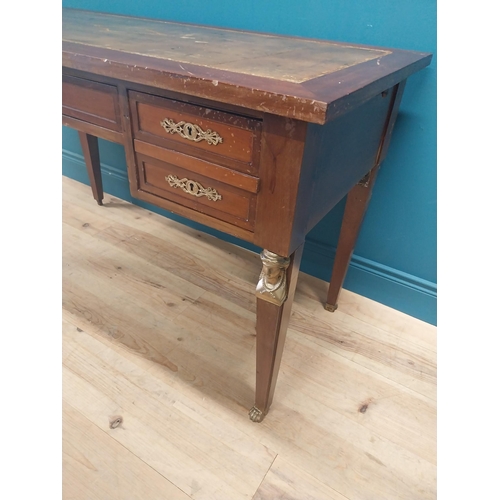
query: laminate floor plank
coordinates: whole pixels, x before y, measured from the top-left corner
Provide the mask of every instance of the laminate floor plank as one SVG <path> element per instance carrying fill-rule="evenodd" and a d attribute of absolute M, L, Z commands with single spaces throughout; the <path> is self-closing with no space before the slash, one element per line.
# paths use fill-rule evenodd
<path fill-rule="evenodd" d="M 436 356 L 435 352 L 418 345 L 402 341 L 393 334 L 375 326 L 371 327 L 367 324 L 349 315 L 338 313 L 333 326 L 327 311 L 314 313 L 310 311 L 302 304 L 297 304 L 290 322 L 290 327 L 323 348 L 333 352 L 374 371 L 378 374 L 396 381 L 427 398 L 436 400 Z"/>
<path fill-rule="evenodd" d="M 104 206 L 89 205 L 85 190 L 76 184 L 64 185 L 73 205 L 93 215 L 96 215 L 114 227 L 120 227 L 122 233 L 126 230 L 123 240 L 133 235 L 136 241 L 140 241 L 141 252 L 143 246 L 152 247 L 161 257 L 169 248 L 174 248 L 172 259 L 189 258 L 204 262 L 210 269 L 215 268 L 218 274 L 222 273 L 224 279 L 235 284 L 241 279 L 244 283 L 253 282 L 258 278 L 261 268 L 261 262 L 259 256 L 235 245 L 217 244 L 218 240 L 207 234 L 197 231 L 154 213 L 123 201 L 113 196 L 105 195 Z M 171 259 L 167 255 L 159 261 L 174 268 L 177 261 Z M 220 262 L 221 258 L 224 262 L 224 266 L 214 266 L 214 262 Z M 193 237 L 197 238 L 197 244 L 193 246 Z M 77 214 L 78 220 L 83 218 Z M 254 266 L 248 263 L 254 262 Z M 146 237 L 146 241 L 141 240 Z"/>
<path fill-rule="evenodd" d="M 205 432 L 203 427 L 184 412 L 180 411 L 172 404 L 176 401 L 168 394 L 168 388 L 160 386 L 148 378 L 143 370 L 112 349 L 105 347 L 95 339 L 75 329 L 65 332 L 65 342 L 76 347 L 65 360 L 63 396 L 68 403 L 101 428 L 106 428 L 111 415 L 123 415 L 123 423 L 113 435 L 120 443 L 186 493 L 196 498 L 251 498 L 276 455 L 257 442 L 252 442 L 253 446 L 240 446 L 240 442 Z M 243 445 L 249 439 L 241 439 Z"/>
<path fill-rule="evenodd" d="M 109 285 L 105 285 L 114 293 L 127 294 L 131 297 L 148 296 L 147 305 L 168 318 L 172 319 L 186 309 L 188 305 L 204 294 L 205 290 L 168 272 L 144 259 L 140 259 L 116 246 L 100 241 L 96 242 L 94 237 L 95 251 L 83 253 L 77 248 L 72 248 L 73 244 L 68 244 L 69 253 L 64 258 L 64 265 L 72 269 L 69 275 L 68 287 L 75 282 L 79 283 L 98 280 L 109 281 Z M 85 234 L 80 234 L 78 241 L 86 240 L 89 236 Z M 66 233 L 73 233 L 72 229 L 66 229 Z M 76 278 L 78 272 L 80 276 Z"/>
<path fill-rule="evenodd" d="M 372 327 L 376 327 L 395 334 L 405 339 L 406 344 L 418 344 L 436 353 L 436 327 L 415 318 L 408 319 L 408 315 L 345 289 L 341 290 L 339 297 L 339 307 L 334 314 L 339 313 L 350 316 L 366 323 Z M 308 275 L 303 275 L 301 281 L 301 294 L 310 298 L 310 312 L 322 311 L 329 284 L 325 282 L 319 282 L 315 277 Z"/>
<path fill-rule="evenodd" d="M 346 497 L 329 488 L 299 468 L 292 465 L 278 455 L 272 465 L 252 500 L 266 500 L 275 499 L 298 500 L 346 500 Z"/>
<path fill-rule="evenodd" d="M 314 344 L 300 337 L 288 338 L 286 365 L 295 371 L 295 378 L 300 379 L 302 385 L 307 383 L 309 387 L 303 393 L 314 395 L 348 417 L 362 418 L 365 425 L 389 439 L 421 454 L 427 460 L 432 460 L 435 455 L 436 432 L 435 421 L 436 416 L 435 401 L 418 397 L 411 392 L 402 389 L 389 379 L 378 376 L 369 370 L 329 351 L 318 352 Z M 422 427 L 414 427 L 415 418 L 421 423 Z"/>
<path fill-rule="evenodd" d="M 436 498 L 436 328 L 343 289 L 338 310 L 333 315 L 322 308 L 328 284 L 301 272 L 273 405 L 262 424 L 251 423 L 246 414 L 253 403 L 255 371 L 255 286 L 260 270 L 260 258 L 254 254 L 106 194 L 103 208 L 94 202 L 88 186 L 63 178 L 63 383 L 64 499 L 162 498 L 235 500 L 240 499 L 431 500 Z M 110 430 L 109 417 L 121 414 L 124 424 Z"/>
<path fill-rule="evenodd" d="M 191 497 L 184 493 L 114 439 L 113 435 L 116 429 L 101 429 L 64 401 L 63 411 L 63 499 L 70 500 L 106 499 L 111 500 L 162 500 L 166 498 L 174 500 L 189 500 Z"/>
<path fill-rule="evenodd" d="M 253 392 L 252 346 L 248 345 L 249 330 L 239 331 L 235 329 L 220 333 L 221 322 L 208 322 L 206 314 L 199 316 L 198 321 L 192 329 L 184 327 L 190 314 L 187 310 L 180 315 L 179 321 L 173 321 L 159 311 L 144 307 L 140 298 L 135 299 L 122 291 L 114 292 L 112 283 L 104 277 L 98 277 L 83 272 L 78 276 L 75 271 L 69 279 L 69 283 L 63 280 L 66 291 L 63 300 L 64 307 L 69 311 L 100 327 L 101 334 L 114 340 L 116 344 L 151 360 L 163 369 L 167 369 L 174 375 L 187 383 L 202 384 L 206 390 L 213 390 L 233 397 L 235 402 L 245 407 L 252 404 Z M 90 282 L 95 288 L 93 294 L 85 287 Z M 227 377 L 228 368 L 235 377 Z M 227 337 L 233 333 L 233 343 Z M 219 361 L 222 357 L 225 362 L 223 366 Z M 209 304 L 206 300 L 201 304 Z M 242 341 L 234 341 L 240 337 Z"/>

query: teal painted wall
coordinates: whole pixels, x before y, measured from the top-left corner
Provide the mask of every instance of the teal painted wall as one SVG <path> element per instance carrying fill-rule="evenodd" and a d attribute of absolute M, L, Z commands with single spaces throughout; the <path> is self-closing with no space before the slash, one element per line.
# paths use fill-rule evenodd
<path fill-rule="evenodd" d="M 209 2 L 197 0 L 154 1 L 110 0 L 63 0 L 63 6 L 178 21 L 382 46 L 430 52 L 435 54 L 431 65 L 408 80 L 388 155 L 380 171 L 345 283 L 346 288 L 436 325 L 436 49 L 436 0 L 357 0 L 271 1 L 261 0 L 245 1 L 213 0 Z M 325 280 L 329 280 L 344 204 L 344 200 L 313 229 L 307 239 L 301 270 Z M 104 141 L 100 141 L 105 191 L 129 200 L 165 215 L 257 251 L 254 247 L 135 200 L 128 193 L 123 147 Z M 63 127 L 63 174 L 88 183 L 76 131 Z"/>

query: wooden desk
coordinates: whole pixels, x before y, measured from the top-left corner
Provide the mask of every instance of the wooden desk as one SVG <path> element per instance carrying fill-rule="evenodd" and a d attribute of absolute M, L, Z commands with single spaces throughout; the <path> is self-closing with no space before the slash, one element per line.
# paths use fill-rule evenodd
<path fill-rule="evenodd" d="M 263 268 L 257 287 L 257 362 L 255 406 L 249 411 L 251 420 L 261 422 L 272 402 L 306 234 L 348 193 L 348 197 L 326 307 L 333 312 L 381 161 L 385 156 L 407 77 L 431 63 L 431 54 L 254 33 L 66 9 L 63 10 L 63 124 L 78 129 L 95 200 L 102 205 L 103 195 L 97 136 L 124 145 L 131 193 L 135 197 L 260 246 Z"/>

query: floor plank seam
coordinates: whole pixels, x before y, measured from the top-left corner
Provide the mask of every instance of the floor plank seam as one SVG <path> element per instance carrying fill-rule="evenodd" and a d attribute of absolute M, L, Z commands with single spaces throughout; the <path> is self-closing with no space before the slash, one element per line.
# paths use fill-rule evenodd
<path fill-rule="evenodd" d="M 331 351 L 336 355 L 342 358 L 348 362 L 354 364 L 362 369 L 370 372 L 375 379 L 382 381 L 384 381 L 391 385 L 391 386 L 398 387 L 405 392 L 429 403 L 430 404 L 435 404 L 436 400 L 409 387 L 404 384 L 384 375 L 365 365 L 355 360 L 350 358 L 346 355 L 339 351 Z M 282 363 L 287 364 L 285 357 Z M 311 341 L 320 347 L 322 346 L 313 341 Z M 426 383 L 432 384 L 432 382 L 424 381 Z M 412 377 L 411 374 L 407 376 Z"/>
<path fill-rule="evenodd" d="M 363 498 L 436 500 L 435 433 L 436 393 L 435 329 L 346 290 L 344 297 L 345 312 L 326 313 L 321 302 L 328 284 L 301 272 L 273 407 L 264 424 L 252 424 L 246 415 L 253 402 L 255 364 L 254 286 L 260 269 L 258 255 L 233 250 L 233 245 L 109 196 L 109 207 L 97 207 L 87 186 L 65 179 L 64 223 L 65 241 L 63 275 L 63 402 L 66 406 L 64 439 L 67 494 L 77 499 L 166 498 L 274 500 L 278 498 L 355 500 Z M 114 415 L 124 416 L 124 429 L 110 430 L 108 421 Z M 98 475 L 100 479 L 92 486 L 86 486 Z"/>
<path fill-rule="evenodd" d="M 95 423 L 89 419 L 70 403 L 66 401 L 65 403 L 69 406 L 75 411 L 84 419 L 94 426 L 105 435 L 113 439 L 118 446 L 122 447 L 126 450 L 137 459 L 145 465 L 155 473 L 162 477 L 166 481 L 181 492 L 187 495 L 189 494 L 180 488 L 159 471 L 154 468 L 146 462 L 139 456 L 114 437 L 113 434 L 109 434 L 107 433 Z M 99 478 L 96 478 L 95 481 L 99 481 Z"/>
<path fill-rule="evenodd" d="M 321 339 L 317 339 L 313 336 L 306 336 L 309 342 L 313 343 L 322 349 L 324 349 L 333 354 L 341 357 L 350 363 L 354 363 L 364 369 L 368 370 L 377 376 L 395 383 L 409 390 L 419 393 L 399 382 L 398 382 L 379 373 L 373 369 L 360 363 L 354 359 L 354 356 L 359 356 L 369 360 L 373 360 L 380 363 L 377 359 L 371 358 L 360 352 L 343 349 L 335 344 L 328 344 L 334 346 L 335 349 L 326 348 L 322 343 Z M 406 373 L 407 376 L 411 378 L 416 379 L 428 384 L 435 385 L 437 377 L 433 376 L 433 380 L 428 380 L 423 378 L 419 378 L 414 375 Z M 291 327 L 291 330 L 300 337 L 303 333 L 301 331 Z M 388 367 L 404 374 L 397 366 L 385 365 Z M 424 373 L 421 369 L 419 374 L 423 375 Z M 348 357 L 350 353 L 353 357 Z M 422 397 L 426 397 L 424 393 Z"/>
<path fill-rule="evenodd" d="M 272 467 L 278 456 L 278 454 L 276 454 L 268 468 L 255 492 L 252 497 L 252 500 L 255 500 L 255 496 L 258 492 Z"/>

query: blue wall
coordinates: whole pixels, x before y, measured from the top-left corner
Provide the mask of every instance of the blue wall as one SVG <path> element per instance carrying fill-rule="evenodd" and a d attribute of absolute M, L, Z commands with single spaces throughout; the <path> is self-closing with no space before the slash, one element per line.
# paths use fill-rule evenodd
<path fill-rule="evenodd" d="M 412 76 L 408 81 L 387 157 L 380 171 L 345 283 L 346 288 L 436 325 L 436 54 L 430 67 Z M 313 0 L 273 0 L 233 1 L 167 0 L 63 0 L 63 6 L 170 20 L 374 45 L 436 53 L 436 0 Z M 307 239 L 301 270 L 329 281 L 344 205 L 343 201 L 315 227 Z M 226 239 L 223 235 L 132 199 L 128 193 L 123 147 L 100 140 L 105 191 Z M 77 132 L 63 127 L 63 174 L 87 182 Z M 244 242 L 238 244 L 257 250 Z"/>

